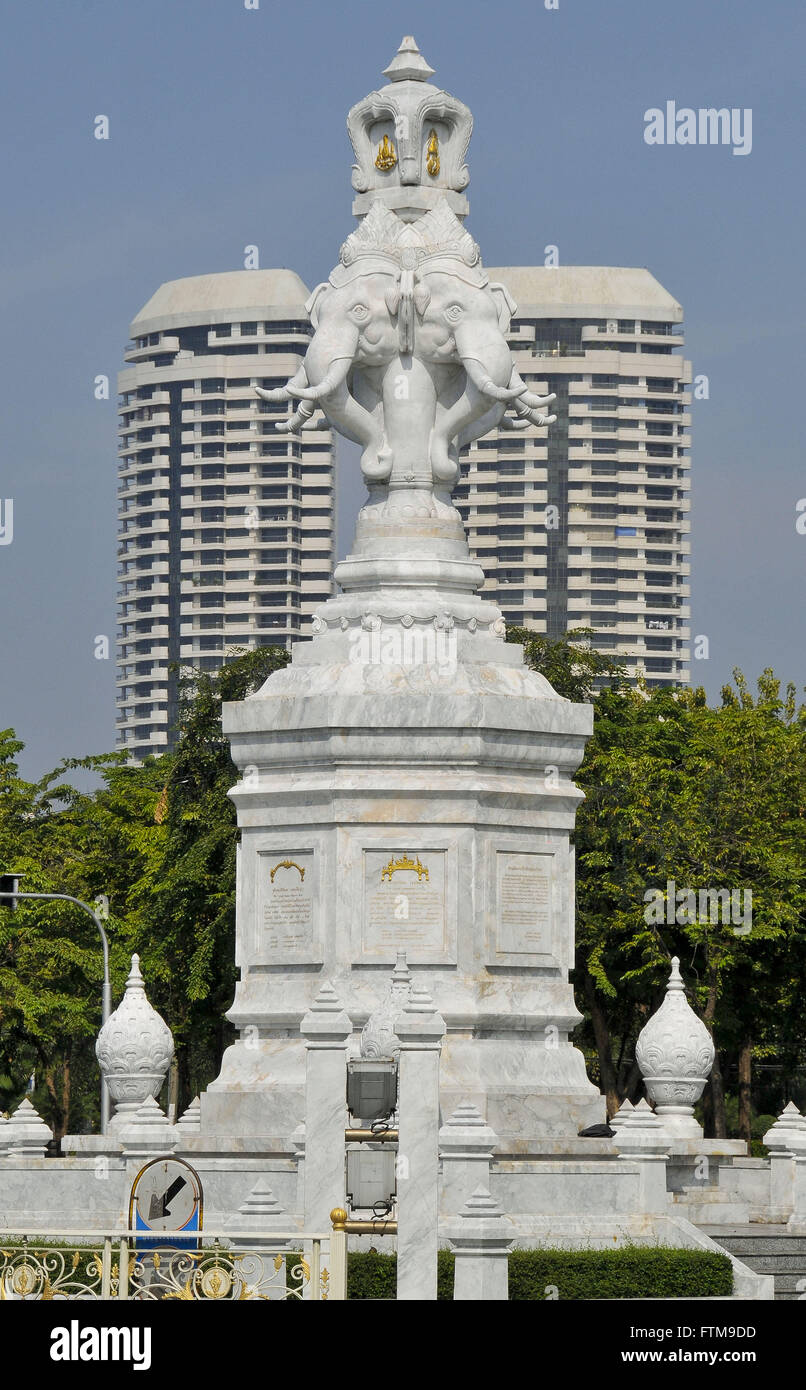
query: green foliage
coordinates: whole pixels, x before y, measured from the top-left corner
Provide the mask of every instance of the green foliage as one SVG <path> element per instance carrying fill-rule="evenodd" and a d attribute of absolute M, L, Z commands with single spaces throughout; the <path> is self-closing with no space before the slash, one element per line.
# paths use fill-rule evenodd
<path fill-rule="evenodd" d="M 594 1026 L 599 1079 L 614 1105 L 626 1095 L 635 1100 L 638 1080 L 632 1054 L 637 1033 L 661 999 L 672 955 L 679 955 L 693 1004 L 714 1034 L 725 1075 L 731 1075 L 742 1048 L 756 1059 L 776 1056 L 790 1075 L 803 1062 L 806 1033 L 806 840 L 806 717 L 767 671 L 760 679 L 755 700 L 737 671 L 737 696 L 725 697 L 721 709 L 709 708 L 701 690 L 604 690 L 596 700 L 594 732 L 576 780 L 587 796 L 578 813 L 575 837 L 578 873 L 576 978 Z M 670 880 L 680 889 L 752 892 L 752 931 L 736 933 L 732 922 L 685 918 L 673 903 L 670 923 L 664 908 L 654 919 L 646 912 L 648 892 L 665 889 Z M 749 1115 L 745 1112 L 738 1126 L 749 1140 Z"/>
<path fill-rule="evenodd" d="M 629 1245 L 621 1248 L 604 1250 L 516 1249 L 509 1254 L 509 1301 L 553 1299 L 574 1300 L 644 1298 L 689 1298 L 720 1297 L 732 1294 L 732 1266 L 727 1255 L 706 1251 Z M 396 1295 L 396 1255 L 356 1252 L 348 1254 L 348 1299 L 394 1299 Z M 449 1250 L 438 1251 L 438 1300 L 453 1299 L 454 1257 Z"/>
<path fill-rule="evenodd" d="M 396 1296 L 396 1271 L 397 1259 L 396 1255 L 380 1254 L 374 1251 L 348 1252 L 347 1267 L 347 1299 L 352 1300 L 394 1300 Z"/>
<path fill-rule="evenodd" d="M 509 1257 L 509 1300 L 547 1299 L 556 1288 L 558 1300 L 657 1298 L 696 1298 L 726 1296 L 732 1293 L 732 1267 L 728 1255 L 698 1250 L 628 1246 L 618 1249 L 594 1250 L 514 1250 Z"/>
<path fill-rule="evenodd" d="M 590 702 L 597 688 L 603 686 L 617 690 L 626 689 L 624 668 L 590 646 L 590 639 L 595 630 L 584 627 L 569 630 L 565 639 L 554 640 L 526 628 L 513 626 L 507 628 L 506 641 L 523 645 L 525 663 L 530 668 L 545 676 L 558 695 L 575 702 Z"/>

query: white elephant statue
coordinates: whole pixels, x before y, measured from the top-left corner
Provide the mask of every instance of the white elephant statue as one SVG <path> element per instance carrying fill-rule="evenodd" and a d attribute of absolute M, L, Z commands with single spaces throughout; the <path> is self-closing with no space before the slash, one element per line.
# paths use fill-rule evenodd
<path fill-rule="evenodd" d="M 278 429 L 295 431 L 310 426 L 318 406 L 338 432 L 362 446 L 362 474 L 371 487 L 394 477 L 449 489 L 458 476 L 458 449 L 498 425 L 515 429 L 554 421 L 543 410 L 555 397 L 533 395 L 516 372 L 506 337 L 515 306 L 504 286 L 488 282 L 478 248 L 444 200 L 418 220 L 407 224 L 378 202 L 341 248 L 340 261 L 327 281 L 316 288 L 306 306 L 315 330 L 303 364 L 282 389 L 272 391 L 256 388 L 260 396 L 269 401 L 295 400 L 297 404 L 289 422 L 278 423 Z"/>

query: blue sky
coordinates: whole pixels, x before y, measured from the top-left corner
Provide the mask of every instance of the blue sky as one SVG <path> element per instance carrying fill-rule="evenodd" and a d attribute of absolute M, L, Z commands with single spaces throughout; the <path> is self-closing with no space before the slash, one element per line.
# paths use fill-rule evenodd
<path fill-rule="evenodd" d="M 106 751 L 114 746 L 114 663 L 94 659 L 94 636 L 115 633 L 116 422 L 114 384 L 132 317 L 162 281 L 187 275 L 242 267 L 244 245 L 257 243 L 262 266 L 293 266 L 311 286 L 326 276 L 351 225 L 350 149 L 343 120 L 350 105 L 376 87 L 404 32 L 413 33 L 442 85 L 473 109 L 469 225 L 488 265 L 542 263 L 544 245 L 557 244 L 563 264 L 646 265 L 684 305 L 688 356 L 710 380 L 710 399 L 693 405 L 693 633 L 710 637 L 710 658 L 691 667 L 713 697 L 736 664 L 752 679 L 768 664 L 783 678 L 806 684 L 803 584 L 806 538 L 795 530 L 795 502 L 806 495 L 801 423 L 802 385 L 806 8 L 790 0 L 562 0 L 556 10 L 532 3 L 414 2 L 404 7 L 260 2 L 256 11 L 236 0 L 38 0 L 4 7 L 0 81 L 3 211 L 0 293 L 4 346 L 0 498 L 14 498 L 14 542 L 0 548 L 0 728 L 12 725 L 27 745 L 22 770 L 35 777 L 64 756 Z M 754 148 L 745 158 L 725 147 L 649 146 L 643 140 L 644 112 L 671 99 L 679 106 L 752 108 Z M 344 458 L 343 512 L 353 511 L 360 496 L 352 455 Z M 92 381 L 102 372 L 114 383 L 110 401 L 95 401 Z M 110 140 L 92 136 L 97 114 L 109 116 Z"/>

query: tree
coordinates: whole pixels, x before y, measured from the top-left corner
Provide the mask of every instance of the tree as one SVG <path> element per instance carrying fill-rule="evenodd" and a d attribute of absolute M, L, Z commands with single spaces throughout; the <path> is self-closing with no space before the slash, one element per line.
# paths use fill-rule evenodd
<path fill-rule="evenodd" d="M 806 936 L 803 796 L 806 785 L 806 725 L 790 687 L 783 701 L 771 672 L 759 679 L 759 700 L 750 699 L 740 672 L 736 676 L 739 695 L 726 695 L 721 710 L 709 709 L 703 691 L 603 692 L 596 701 L 594 732 L 577 779 L 587 796 L 577 815 L 577 972 L 594 1028 L 601 1077 L 611 1110 L 626 1094 L 635 1099 L 640 1081 L 632 1057 L 636 1033 L 661 999 L 671 955 L 679 954 L 691 986 L 692 1003 L 713 1033 L 718 1054 L 709 1090 L 709 1120 L 715 1134 L 725 1133 L 724 1070 L 738 1064 L 740 1072 L 740 1133 L 750 1138 L 749 1094 L 752 1057 L 778 1054 L 784 1030 L 805 1032 L 801 991 Z M 752 893 L 752 930 L 746 934 L 744 920 L 726 922 L 709 899 L 701 906 L 700 892 Z M 653 911 L 646 898 L 661 895 Z M 696 893 L 693 913 L 687 895 Z M 668 891 L 678 895 L 667 905 Z"/>
<path fill-rule="evenodd" d="M 0 1071 L 5 1076 L 4 1104 L 12 1105 L 20 1099 L 32 1074 L 37 1081 L 35 1101 L 61 1136 L 76 1111 L 73 1094 L 74 1073 L 84 1074 L 100 1022 L 102 958 L 95 926 L 82 910 L 69 903 L 21 900 L 16 911 L 0 910 Z M 0 863 L 23 874 L 22 889 L 27 892 L 61 892 L 87 898 L 87 884 L 81 873 L 83 855 L 72 828 L 60 818 L 60 805 L 67 792 L 50 777 L 34 785 L 19 778 L 15 759 L 22 746 L 8 730 L 0 736 Z M 79 1120 L 97 1117 L 97 1104 L 93 1098 L 84 1114 L 79 1103 Z"/>
<path fill-rule="evenodd" d="M 237 836 L 235 807 L 227 794 L 239 778 L 221 724 L 221 703 L 245 698 L 290 659 L 284 648 L 267 647 L 241 654 L 214 673 L 188 671 L 182 679 L 178 742 L 172 754 L 157 764 L 164 783 L 153 811 L 163 830 L 157 852 L 149 856 L 145 872 L 132 885 L 127 900 L 130 945 L 140 951 L 152 1001 L 170 1024 L 176 1044 L 179 1106 L 187 1104 L 195 1091 L 213 1077 L 232 1032 L 223 1015 L 234 995 L 235 872 Z"/>
<path fill-rule="evenodd" d="M 559 696 L 575 702 L 590 702 L 599 683 L 618 690 L 625 686 L 625 669 L 589 645 L 595 630 L 584 627 L 569 630 L 565 639 L 552 639 L 523 627 L 507 627 L 506 640 L 523 646 L 525 665 L 545 676 Z"/>

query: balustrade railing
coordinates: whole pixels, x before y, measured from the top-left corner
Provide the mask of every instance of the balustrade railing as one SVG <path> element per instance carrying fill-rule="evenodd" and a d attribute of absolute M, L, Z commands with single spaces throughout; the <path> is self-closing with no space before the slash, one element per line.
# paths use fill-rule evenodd
<path fill-rule="evenodd" d="M 346 1299 L 346 1234 L 339 1229 L 327 1233 L 273 1232 L 264 1236 L 254 1232 L 206 1231 L 191 1236 L 150 1234 L 129 1229 L 98 1231 L 27 1230 L 0 1229 L 0 1301 L 87 1300 L 284 1301 L 329 1301 Z"/>

